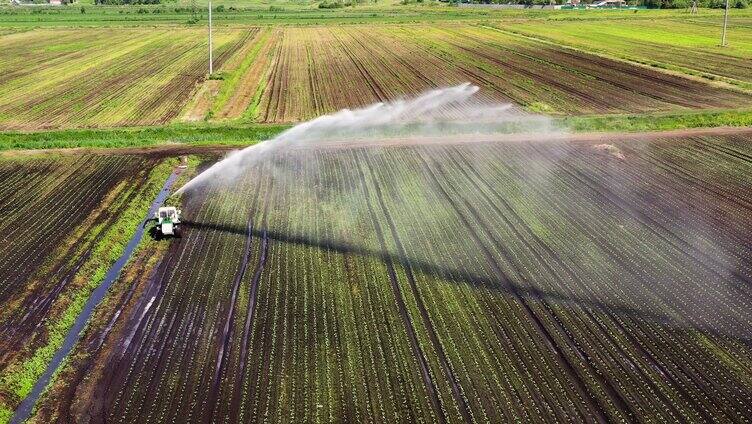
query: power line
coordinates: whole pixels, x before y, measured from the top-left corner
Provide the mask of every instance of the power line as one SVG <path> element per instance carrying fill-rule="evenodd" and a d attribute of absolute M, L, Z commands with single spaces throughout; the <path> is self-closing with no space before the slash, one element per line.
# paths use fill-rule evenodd
<path fill-rule="evenodd" d="M 726 0 L 725 5 L 724 20 L 723 24 L 722 39 L 721 46 L 724 47 L 726 46 L 726 42 L 727 28 L 729 9 L 729 0 Z"/>

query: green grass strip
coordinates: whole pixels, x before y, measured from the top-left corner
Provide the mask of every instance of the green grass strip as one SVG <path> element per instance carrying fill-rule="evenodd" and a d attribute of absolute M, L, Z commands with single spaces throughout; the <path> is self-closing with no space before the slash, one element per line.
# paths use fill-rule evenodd
<path fill-rule="evenodd" d="M 248 145 L 270 138 L 288 128 L 290 125 L 247 125 L 223 126 L 207 124 L 191 125 L 179 124 L 162 127 L 153 127 L 106 129 L 78 129 L 32 132 L 0 132 L 0 150 L 29 149 L 70 148 L 83 147 L 106 148 L 141 147 L 176 143 L 194 145 Z"/>
<path fill-rule="evenodd" d="M 285 124 L 239 124 L 232 121 L 221 124 L 202 123 L 194 124 L 178 124 L 162 127 L 153 127 L 109 129 L 85 129 L 27 132 L 0 132 L 0 151 L 5 150 L 67 148 L 87 147 L 92 148 L 113 148 L 142 147 L 168 144 L 245 146 L 269 139 L 292 126 Z M 752 127 L 752 109 L 649 114 L 581 116 L 553 118 L 553 124 L 574 132 L 634 132 L 671 130 L 695 128 L 730 127 Z"/>
<path fill-rule="evenodd" d="M 556 119 L 561 125 L 576 132 L 631 132 L 671 130 L 697 128 L 707 128 L 727 126 L 732 127 L 745 127 L 752 126 L 752 109 L 738 110 L 710 111 L 640 115 L 614 115 L 571 117 Z"/>
<path fill-rule="evenodd" d="M 0 406 L 0 424 L 2 424 L 9 423 L 12 417 L 14 411 L 11 410 L 1 405 Z"/>
<path fill-rule="evenodd" d="M 260 113 L 260 109 L 261 99 L 266 88 L 268 79 L 265 77 L 260 79 L 261 80 L 252 99 L 247 108 L 244 112 L 242 118 L 248 121 L 256 121 Z"/>

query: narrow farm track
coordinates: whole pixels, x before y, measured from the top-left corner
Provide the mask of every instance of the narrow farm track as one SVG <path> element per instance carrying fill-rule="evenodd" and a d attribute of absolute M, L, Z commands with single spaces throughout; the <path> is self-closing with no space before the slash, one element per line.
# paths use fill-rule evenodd
<path fill-rule="evenodd" d="M 59 419 L 117 422 L 312 422 L 317 421 L 372 422 L 639 422 L 654 419 L 666 422 L 744 422 L 752 413 L 752 314 L 752 254 L 752 187 L 747 177 L 752 168 L 752 140 L 746 131 L 715 130 L 668 134 L 562 136 L 546 141 L 515 139 L 430 140 L 338 143 L 279 151 L 238 177 L 231 188 L 214 182 L 184 197 L 184 238 L 171 241 L 158 265 L 145 276 L 126 278 L 113 304 L 119 305 L 93 322 L 76 357 L 40 405 L 36 423 Z M 348 28 L 335 34 L 342 41 L 355 29 Z M 316 108 L 328 105 L 317 97 Z"/>

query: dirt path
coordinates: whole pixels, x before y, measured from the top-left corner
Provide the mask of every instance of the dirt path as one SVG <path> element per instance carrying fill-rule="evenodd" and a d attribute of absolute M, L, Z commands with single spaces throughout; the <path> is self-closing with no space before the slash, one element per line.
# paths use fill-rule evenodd
<path fill-rule="evenodd" d="M 636 132 L 604 132 L 570 133 L 565 132 L 547 133 L 487 134 L 451 135 L 431 137 L 427 136 L 403 137 L 386 138 L 377 140 L 369 139 L 335 140 L 318 143 L 314 146 L 295 146 L 299 149 L 310 148 L 336 148 L 373 147 L 387 147 L 425 145 L 443 145 L 477 143 L 510 142 L 541 142 L 564 141 L 583 143 L 601 143 L 622 140 L 655 140 L 680 139 L 688 137 L 707 136 L 746 135 L 752 138 L 752 127 L 717 127 L 715 128 L 697 128 L 662 131 Z"/>

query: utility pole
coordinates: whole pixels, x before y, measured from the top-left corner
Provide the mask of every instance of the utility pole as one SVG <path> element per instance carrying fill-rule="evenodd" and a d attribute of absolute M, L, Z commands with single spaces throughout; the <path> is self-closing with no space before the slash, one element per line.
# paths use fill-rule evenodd
<path fill-rule="evenodd" d="M 697 0 L 693 0 L 690 11 L 691 14 L 697 14 L 698 12 Z"/>
<path fill-rule="evenodd" d="M 211 0 L 209 0 L 208 7 L 208 37 L 209 59 L 209 75 L 212 75 L 213 71 L 212 45 L 212 5 Z"/>
<path fill-rule="evenodd" d="M 729 9 L 729 0 L 726 0 L 725 5 L 724 19 L 723 26 L 722 37 L 722 41 L 721 46 L 724 47 L 726 46 L 726 40 L 727 28 Z"/>

